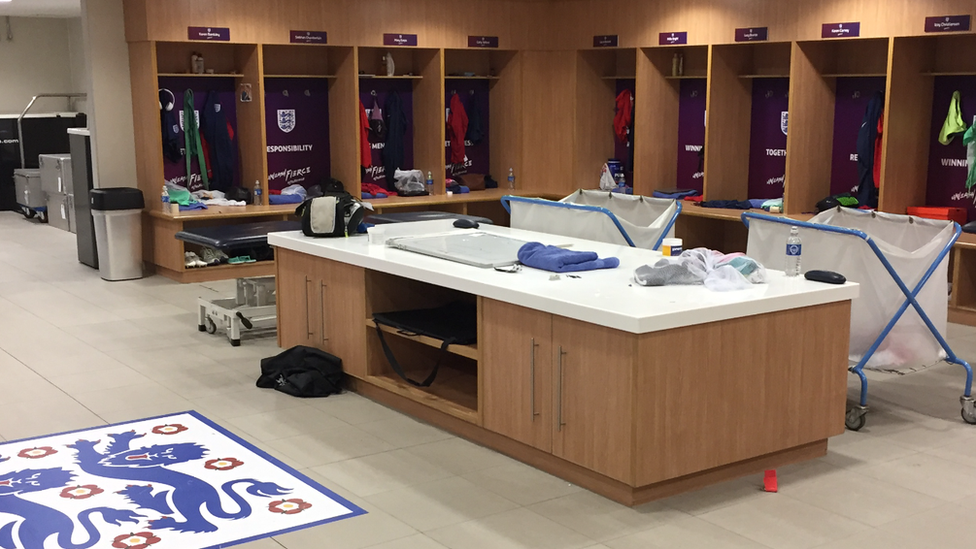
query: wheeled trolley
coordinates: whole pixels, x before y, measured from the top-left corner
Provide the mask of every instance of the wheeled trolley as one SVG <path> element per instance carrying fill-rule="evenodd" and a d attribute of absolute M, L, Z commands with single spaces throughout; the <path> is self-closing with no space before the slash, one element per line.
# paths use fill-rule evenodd
<path fill-rule="evenodd" d="M 46 196 L 43 190 L 40 169 L 14 169 L 14 176 L 16 202 L 22 214 L 29 219 L 36 217 L 43 223 L 48 222 L 47 203 Z"/>
<path fill-rule="evenodd" d="M 276 328 L 277 324 L 275 292 L 275 276 L 243 278 L 237 279 L 237 295 L 231 298 L 210 300 L 205 298 L 198 298 L 198 329 L 214 335 L 218 329 L 223 329 L 232 346 L 240 346 L 242 329 L 252 330 Z"/>
<path fill-rule="evenodd" d="M 682 208 L 677 200 L 625 195 L 595 190 L 579 190 L 559 201 L 513 196 L 502 197 L 502 204 L 511 215 L 511 227 L 521 229 L 655 250 L 659 249 L 665 237 L 673 236 L 674 225 Z"/>
<path fill-rule="evenodd" d="M 861 379 L 860 401 L 847 412 L 846 425 L 851 430 L 860 430 L 866 423 L 868 381 L 863 371 L 865 367 L 879 370 L 900 372 L 915 365 L 932 363 L 941 360 L 962 366 L 966 373 L 961 412 L 963 420 L 976 425 L 976 410 L 972 393 L 973 372 L 969 364 L 955 355 L 943 336 L 947 325 L 948 253 L 962 232 L 958 223 L 869 211 L 839 208 L 822 212 L 807 222 L 744 212 L 742 219 L 749 231 L 747 254 L 770 268 L 782 270 L 785 266 L 785 245 L 792 226 L 799 229 L 802 245 L 801 263 L 804 270 L 832 270 L 861 285 L 861 296 L 852 302 L 850 349 L 850 371 Z"/>

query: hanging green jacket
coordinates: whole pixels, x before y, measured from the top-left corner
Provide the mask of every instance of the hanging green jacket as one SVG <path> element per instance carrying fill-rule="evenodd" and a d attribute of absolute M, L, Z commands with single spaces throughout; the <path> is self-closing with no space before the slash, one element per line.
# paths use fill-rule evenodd
<path fill-rule="evenodd" d="M 967 126 L 962 118 L 960 106 L 960 91 L 955 91 L 952 96 L 947 116 L 939 136 L 939 141 L 942 145 L 946 145 L 950 144 L 956 134 L 966 132 Z"/>
<path fill-rule="evenodd" d="M 192 158 L 196 155 L 199 165 L 204 189 L 209 190 L 209 181 L 207 173 L 207 167 L 200 136 L 199 127 L 195 112 L 193 90 L 187 89 L 184 94 L 184 108 L 183 113 L 185 145 L 186 173 L 187 173 L 186 188 L 191 189 L 192 163 Z"/>

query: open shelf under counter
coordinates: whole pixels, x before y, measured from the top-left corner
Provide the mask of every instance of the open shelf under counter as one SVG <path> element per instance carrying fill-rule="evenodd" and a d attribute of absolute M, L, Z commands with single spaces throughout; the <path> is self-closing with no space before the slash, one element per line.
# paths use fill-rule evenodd
<path fill-rule="evenodd" d="M 206 73 L 202 74 L 192 73 L 158 73 L 158 77 L 181 77 L 204 78 L 243 78 L 244 75 L 232 73 Z"/>
<path fill-rule="evenodd" d="M 367 382 L 415 401 L 452 416 L 471 423 L 479 423 L 477 375 L 443 367 L 438 374 L 437 380 L 430 387 L 420 388 L 409 384 L 392 373 L 367 376 Z"/>
<path fill-rule="evenodd" d="M 274 78 L 297 79 L 335 79 L 338 77 L 335 75 L 308 75 L 286 74 L 264 74 L 265 78 Z"/>
<path fill-rule="evenodd" d="M 385 334 L 390 334 L 397 337 L 400 337 L 439 349 L 442 345 L 443 341 L 433 338 L 420 335 L 411 335 L 391 327 L 381 325 L 380 328 Z M 477 345 L 450 345 L 447 349 L 448 352 L 476 361 L 480 359 L 480 354 Z M 366 326 L 372 330 L 376 330 L 377 326 L 374 321 L 367 319 Z"/>

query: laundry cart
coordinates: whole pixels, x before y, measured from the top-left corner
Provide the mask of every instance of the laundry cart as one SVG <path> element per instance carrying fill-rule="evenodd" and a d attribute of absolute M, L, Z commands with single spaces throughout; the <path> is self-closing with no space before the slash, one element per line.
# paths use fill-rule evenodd
<path fill-rule="evenodd" d="M 848 411 L 845 422 L 850 430 L 859 430 L 866 422 L 868 384 L 863 368 L 908 373 L 917 367 L 942 360 L 962 366 L 966 373 L 961 415 L 967 423 L 976 424 L 976 412 L 972 395 L 972 370 L 969 364 L 955 355 L 943 336 L 947 325 L 948 253 L 962 232 L 959 225 L 953 222 L 843 208 L 827 210 L 806 222 L 745 212 L 742 218 L 749 231 L 747 254 L 769 268 L 780 270 L 785 269 L 785 250 L 791 227 L 798 227 L 802 245 L 801 266 L 803 270 L 832 270 L 861 285 L 860 296 L 852 302 L 849 358 L 852 365 L 849 370 L 860 378 L 861 386 L 859 404 Z"/>
<path fill-rule="evenodd" d="M 503 206 L 511 215 L 511 228 L 521 229 L 649 249 L 659 249 L 664 239 L 673 235 L 674 226 L 682 206 L 677 200 L 627 195 L 595 190 L 579 190 L 559 201 L 512 196 L 502 197 Z"/>

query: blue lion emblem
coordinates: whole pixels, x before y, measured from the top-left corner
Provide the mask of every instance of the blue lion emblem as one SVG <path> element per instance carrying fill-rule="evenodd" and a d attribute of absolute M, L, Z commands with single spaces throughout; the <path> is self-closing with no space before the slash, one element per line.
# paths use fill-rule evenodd
<path fill-rule="evenodd" d="M 213 532 L 218 528 L 203 516 L 202 508 L 211 516 L 221 519 L 235 520 L 250 516 L 252 510 L 248 501 L 234 490 L 236 484 L 247 484 L 246 492 L 252 496 L 265 497 L 284 495 L 292 491 L 271 482 L 261 482 L 254 479 L 237 479 L 224 483 L 220 490 L 232 499 L 239 508 L 238 512 L 227 512 L 222 506 L 220 493 L 207 482 L 194 476 L 166 468 L 168 466 L 200 459 L 206 455 L 207 449 L 197 444 L 187 443 L 130 448 L 132 442 L 144 436 L 133 431 L 109 435 L 112 440 L 103 454 L 95 449 L 98 442 L 80 440 L 67 446 L 76 451 L 76 462 L 85 473 L 101 477 L 133 482 L 119 493 L 141 509 L 149 509 L 165 515 L 159 519 L 150 521 L 150 530 L 170 529 L 180 532 Z M 154 486 L 166 486 L 172 489 L 154 493 Z M 170 516 L 177 513 L 185 520 L 180 521 Z"/>
<path fill-rule="evenodd" d="M 92 514 L 100 513 L 106 523 L 118 526 L 125 522 L 138 523 L 138 518 L 143 516 L 130 511 L 99 507 L 86 510 L 78 514 L 77 518 L 88 534 L 88 540 L 79 544 L 72 543 L 75 523 L 68 515 L 44 505 L 38 504 L 19 497 L 17 495 L 65 487 L 73 480 L 74 474 L 61 468 L 45 469 L 30 469 L 0 474 L 0 512 L 20 517 L 18 536 L 22 549 L 43 549 L 48 538 L 55 536 L 59 547 L 66 549 L 86 549 L 95 545 L 100 539 L 100 535 L 90 518 Z M 0 549 L 16 549 L 12 531 L 19 521 L 14 521 L 0 527 Z"/>

